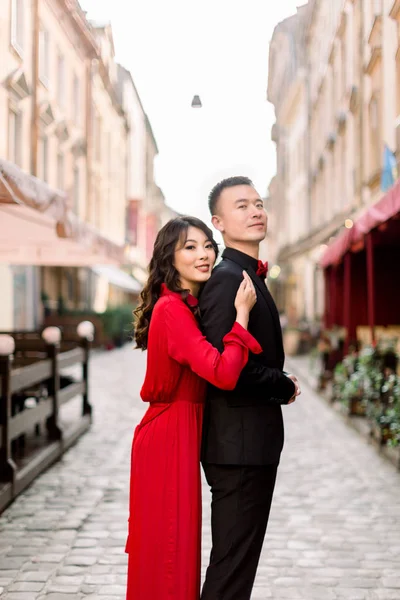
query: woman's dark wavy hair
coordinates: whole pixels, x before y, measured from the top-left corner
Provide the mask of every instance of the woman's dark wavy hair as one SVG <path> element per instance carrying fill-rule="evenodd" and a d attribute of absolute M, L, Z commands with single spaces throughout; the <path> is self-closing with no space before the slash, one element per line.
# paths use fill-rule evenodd
<path fill-rule="evenodd" d="M 149 325 L 154 307 L 160 296 L 162 283 L 166 284 L 167 288 L 172 291 L 180 293 L 185 302 L 190 291 L 181 288 L 179 274 L 174 265 L 174 254 L 178 244 L 185 245 L 189 227 L 194 227 L 202 231 L 212 244 L 217 257 L 218 255 L 218 247 L 211 230 L 204 222 L 194 217 L 182 216 L 170 220 L 159 232 L 155 241 L 153 254 L 149 266 L 149 276 L 146 284 L 141 293 L 141 301 L 139 305 L 134 311 L 135 340 L 138 348 L 143 350 L 147 349 Z"/>

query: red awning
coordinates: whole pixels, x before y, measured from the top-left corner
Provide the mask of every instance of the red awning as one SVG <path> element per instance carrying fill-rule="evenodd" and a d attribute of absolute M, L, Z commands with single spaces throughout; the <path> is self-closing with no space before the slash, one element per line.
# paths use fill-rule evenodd
<path fill-rule="evenodd" d="M 394 217 L 400 213 L 400 179 L 376 204 L 369 207 L 356 221 L 351 229 L 345 231 L 335 240 L 328 247 L 321 259 L 320 263 L 323 268 L 340 263 L 344 255 L 349 251 L 356 251 L 363 248 L 364 238 L 367 233 Z"/>

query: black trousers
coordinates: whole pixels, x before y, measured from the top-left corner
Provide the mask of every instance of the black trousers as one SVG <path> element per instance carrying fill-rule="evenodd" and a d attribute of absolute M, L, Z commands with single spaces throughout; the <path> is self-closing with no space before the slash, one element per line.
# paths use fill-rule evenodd
<path fill-rule="evenodd" d="M 211 512 L 212 546 L 210 561 L 200 600 L 249 600 L 250 598 L 267 526 L 276 478 L 277 465 L 271 465 L 254 467 L 206 464 L 203 466 L 207 481 L 211 488 L 212 496 Z"/>

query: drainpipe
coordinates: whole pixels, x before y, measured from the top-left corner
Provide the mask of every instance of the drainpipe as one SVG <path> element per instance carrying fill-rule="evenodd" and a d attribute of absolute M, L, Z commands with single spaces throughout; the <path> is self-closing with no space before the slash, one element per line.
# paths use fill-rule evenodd
<path fill-rule="evenodd" d="M 376 313 L 375 294 L 375 290 L 374 247 L 373 233 L 371 230 L 366 236 L 367 282 L 367 295 L 368 317 L 368 322 L 371 332 L 372 343 L 375 344 L 376 340 L 375 329 Z"/>
<path fill-rule="evenodd" d="M 38 102 L 39 57 L 39 0 L 32 0 L 32 61 L 31 86 L 32 90 L 31 99 L 31 128 L 30 151 L 30 173 L 37 177 L 38 165 L 38 123 L 39 119 Z M 41 306 L 40 299 L 45 289 L 44 280 L 45 282 L 45 267 L 34 267 L 34 275 L 36 282 L 36 288 L 37 292 L 32 294 L 32 302 L 38 306 Z M 34 319 L 36 323 L 42 324 L 43 319 L 37 308 Z"/>
<path fill-rule="evenodd" d="M 86 150 L 86 199 L 84 220 L 91 222 L 94 226 L 94 213 L 92 189 L 93 147 L 93 125 L 92 102 L 92 60 L 91 56 L 86 61 L 85 75 L 86 81 L 85 126 Z"/>
<path fill-rule="evenodd" d="M 311 167 L 311 120 L 312 122 L 311 113 L 311 86 L 310 82 L 311 78 L 311 69 L 309 57 L 307 51 L 306 66 L 306 91 L 307 113 L 306 157 L 307 179 L 307 220 L 311 230 L 311 218 L 312 214 L 311 201 L 311 191 L 312 186 Z"/>
<path fill-rule="evenodd" d="M 32 104 L 31 127 L 31 151 L 30 170 L 32 175 L 37 176 L 37 161 L 38 139 L 38 103 L 37 98 L 39 67 L 39 0 L 32 0 Z"/>
<path fill-rule="evenodd" d="M 94 144 L 94 109 L 93 100 L 94 74 L 93 69 L 94 65 L 95 55 L 90 48 L 86 62 L 85 71 L 86 94 L 85 111 L 85 129 L 86 151 L 86 196 L 84 220 L 95 226 L 96 222 L 95 207 L 96 200 L 93 188 L 93 174 L 95 151 Z M 87 282 L 85 286 L 85 298 L 81 299 L 85 301 L 85 307 L 92 308 L 92 297 L 93 275 L 92 271 L 90 267 L 81 267 L 82 270 L 86 272 Z M 82 284 L 79 290 L 82 291 Z"/>
<path fill-rule="evenodd" d="M 305 33 L 305 40 L 304 44 L 305 48 L 305 67 L 306 71 L 305 84 L 307 118 L 307 128 L 305 150 L 305 155 L 307 179 L 307 200 L 306 205 L 308 229 L 308 236 L 310 236 L 312 228 L 312 186 L 311 163 L 311 130 L 312 115 L 311 112 L 311 64 L 309 48 L 308 28 L 309 28 L 311 24 L 310 21 L 307 25 L 307 30 Z M 316 290 L 316 284 L 314 276 L 313 286 L 314 284 L 313 305 L 313 317 L 315 320 L 317 311 Z"/>
<path fill-rule="evenodd" d="M 351 302 L 352 264 L 351 253 L 349 250 L 344 257 L 344 279 L 343 302 L 343 323 L 346 330 L 346 335 L 344 349 L 345 355 L 348 353 L 351 340 L 352 342 L 352 316 L 351 312 L 352 307 Z"/>
<path fill-rule="evenodd" d="M 364 123 L 364 85 L 365 81 L 364 70 L 364 47 L 365 33 L 364 10 L 364 0 L 360 0 L 359 4 L 360 16 L 359 45 L 360 64 L 359 69 L 359 136 L 360 134 L 359 159 L 359 206 L 362 206 L 363 202 L 363 194 L 365 174 L 365 169 L 364 152 L 365 146 Z"/>

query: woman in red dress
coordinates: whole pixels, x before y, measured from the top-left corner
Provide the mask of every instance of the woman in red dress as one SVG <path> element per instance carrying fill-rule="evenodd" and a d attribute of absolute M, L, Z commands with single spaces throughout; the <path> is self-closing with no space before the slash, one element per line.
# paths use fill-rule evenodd
<path fill-rule="evenodd" d="M 136 311 L 136 340 L 138 348 L 147 349 L 147 370 L 140 397 L 150 406 L 135 432 L 132 446 L 131 465 L 129 532 L 125 550 L 129 554 L 128 569 L 127 600 L 199 600 L 200 591 L 201 501 L 200 450 L 203 410 L 207 381 L 223 389 L 233 389 L 248 358 L 248 352 L 259 353 L 261 349 L 258 343 L 246 330 L 250 311 L 257 298 L 251 281 L 246 272 L 235 301 L 237 318 L 232 330 L 224 337 L 224 351 L 220 354 L 202 335 L 197 317 L 197 297 L 201 286 L 210 276 L 218 250 L 211 231 L 203 222 L 191 217 L 180 217 L 167 223 L 157 236 L 148 281 L 141 295 L 142 302 Z"/>

